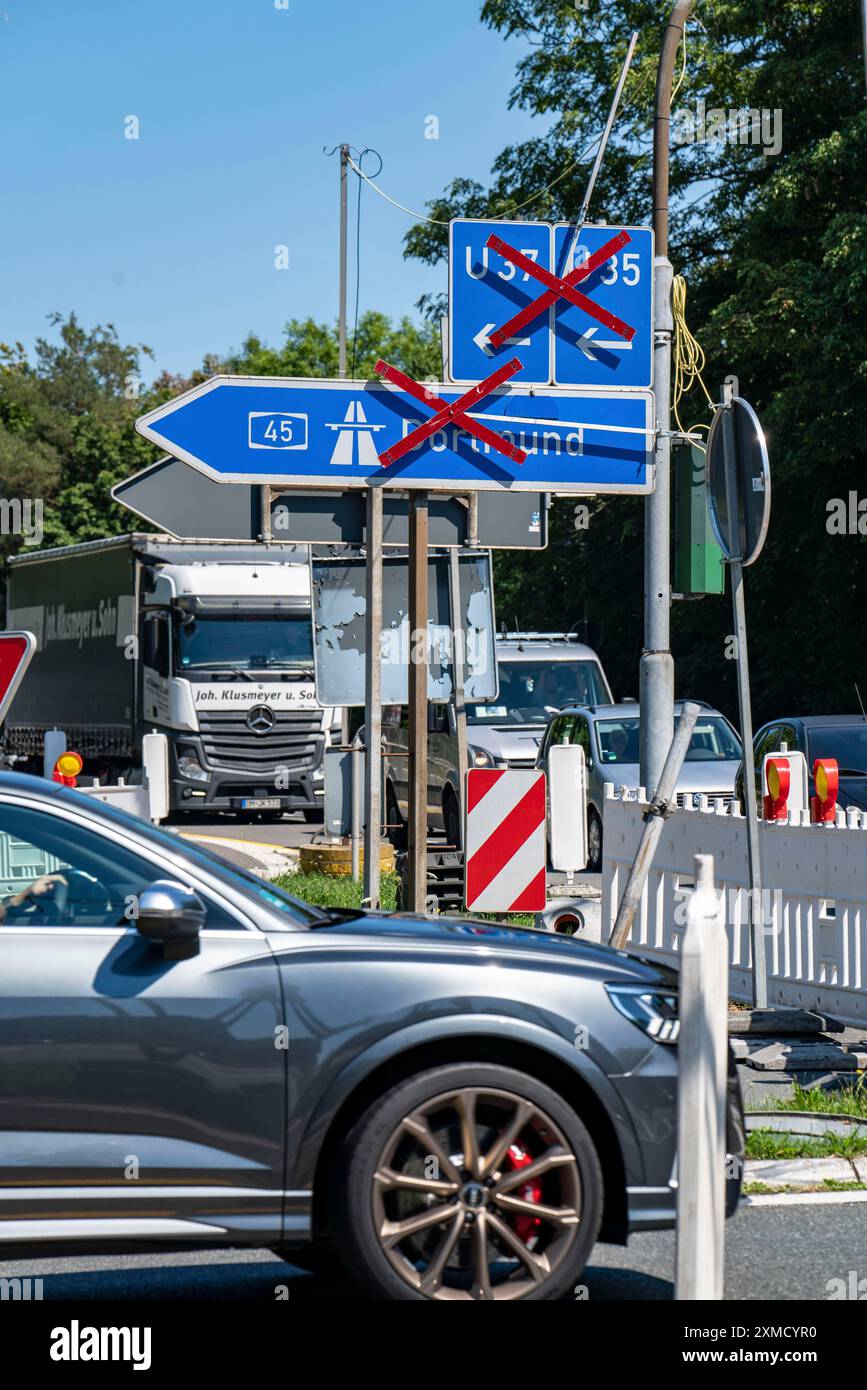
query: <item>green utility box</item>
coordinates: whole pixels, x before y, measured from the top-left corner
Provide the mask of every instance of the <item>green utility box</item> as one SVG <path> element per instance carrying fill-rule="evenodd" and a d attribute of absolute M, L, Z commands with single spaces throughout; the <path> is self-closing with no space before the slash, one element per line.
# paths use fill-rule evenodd
<path fill-rule="evenodd" d="M 672 442 L 671 461 L 674 489 L 674 524 L 675 542 L 674 591 L 682 595 L 724 594 L 725 578 L 722 553 L 714 537 L 707 508 L 706 493 L 706 453 L 702 447 L 686 442 Z"/>

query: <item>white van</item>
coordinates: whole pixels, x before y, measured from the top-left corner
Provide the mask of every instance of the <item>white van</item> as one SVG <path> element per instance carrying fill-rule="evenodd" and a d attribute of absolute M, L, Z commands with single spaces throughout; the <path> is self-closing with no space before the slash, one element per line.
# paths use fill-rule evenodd
<path fill-rule="evenodd" d="M 565 633 L 505 633 L 496 642 L 500 694 L 495 702 L 467 705 L 468 766 L 491 768 L 533 767 L 549 718 L 560 709 L 573 704 L 609 704 L 614 697 L 596 652 Z M 458 755 L 456 723 L 453 705 L 428 706 L 428 829 L 446 836 L 448 843 L 458 847 L 463 843 L 458 792 Z M 383 737 L 385 756 L 386 817 L 390 837 L 397 847 L 405 845 L 408 810 L 408 723 L 406 706 L 386 706 L 383 710 Z"/>

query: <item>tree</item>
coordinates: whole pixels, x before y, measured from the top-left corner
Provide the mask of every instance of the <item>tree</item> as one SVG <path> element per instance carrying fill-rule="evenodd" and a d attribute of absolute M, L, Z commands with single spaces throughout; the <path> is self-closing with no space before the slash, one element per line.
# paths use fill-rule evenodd
<path fill-rule="evenodd" d="M 671 261 L 688 282 L 690 326 L 708 350 L 707 383 L 715 396 L 723 377 L 733 372 L 768 430 L 774 487 L 771 529 L 765 554 L 747 576 L 747 604 L 756 715 L 856 708 L 852 681 L 866 678 L 867 644 L 859 599 L 864 587 L 865 537 L 828 535 L 828 502 L 862 486 L 867 413 L 863 343 L 867 334 L 867 225 L 862 200 L 867 172 L 867 120 L 863 108 L 863 68 L 857 8 L 844 0 L 699 0 L 688 33 L 673 111 Z M 481 19 L 495 30 L 527 41 L 510 102 L 552 121 L 546 134 L 501 152 L 487 188 L 459 177 L 429 208 L 441 222 L 458 215 L 568 219 L 581 205 L 594 138 L 601 130 L 631 29 L 641 36 L 591 210 L 591 220 L 649 222 L 652 118 L 656 66 L 669 0 L 610 0 L 580 8 L 567 0 L 485 0 Z M 497 556 L 497 603 L 520 592 L 523 622 L 554 619 L 568 626 L 588 608 L 604 629 L 603 655 L 617 690 L 634 692 L 642 637 L 642 524 L 640 503 L 623 498 L 595 499 L 587 533 L 573 532 L 570 504 L 556 504 L 549 552 L 534 561 Z M 673 606 L 673 634 L 678 692 L 721 701 L 731 714 L 736 710 L 734 668 L 723 656 L 731 622 L 728 598 Z M 445 255 L 444 228 L 415 226 L 406 237 L 406 253 L 434 264 Z M 686 425 L 710 418 L 702 393 L 695 393 L 680 412 Z"/>

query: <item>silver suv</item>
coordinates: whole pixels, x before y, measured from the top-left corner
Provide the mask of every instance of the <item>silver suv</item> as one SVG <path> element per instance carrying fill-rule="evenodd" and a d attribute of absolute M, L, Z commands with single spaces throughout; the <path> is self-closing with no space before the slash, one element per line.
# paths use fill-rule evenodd
<path fill-rule="evenodd" d="M 548 772 L 548 751 L 555 744 L 581 744 L 586 758 L 588 799 L 587 812 L 588 870 L 600 870 L 602 861 L 602 820 L 604 801 L 604 784 L 608 782 L 634 790 L 640 785 L 639 752 L 640 711 L 637 703 L 626 702 L 615 704 L 579 704 L 562 710 L 551 718 L 539 749 L 536 765 Z M 737 732 L 721 713 L 703 701 L 702 706 L 677 784 L 678 805 L 698 804 L 700 796 L 719 797 L 728 803 L 734 799 L 735 778 L 742 758 L 742 745 Z M 675 718 L 679 716 L 683 705 L 676 703 Z"/>
<path fill-rule="evenodd" d="M 533 768 L 549 718 L 563 707 L 612 701 L 612 693 L 597 654 L 567 634 L 529 632 L 504 634 L 496 642 L 500 694 L 495 702 L 467 705 L 468 767 L 499 768 Z M 430 829 L 445 833 L 450 845 L 463 844 L 458 789 L 458 749 L 453 706 L 430 705 L 428 716 L 428 808 Z M 400 847 L 406 840 L 405 822 L 408 814 L 408 725 L 406 707 L 396 706 L 383 709 L 383 729 L 385 756 L 386 817 L 392 840 Z"/>

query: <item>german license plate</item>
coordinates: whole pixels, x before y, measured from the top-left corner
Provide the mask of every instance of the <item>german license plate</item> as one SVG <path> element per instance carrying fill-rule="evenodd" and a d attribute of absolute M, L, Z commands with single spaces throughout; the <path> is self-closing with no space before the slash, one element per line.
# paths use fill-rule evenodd
<path fill-rule="evenodd" d="M 279 798 L 243 798 L 241 801 L 241 809 L 248 809 L 263 810 L 266 809 L 280 809 L 281 803 Z"/>

